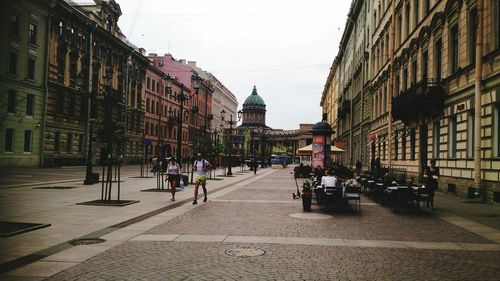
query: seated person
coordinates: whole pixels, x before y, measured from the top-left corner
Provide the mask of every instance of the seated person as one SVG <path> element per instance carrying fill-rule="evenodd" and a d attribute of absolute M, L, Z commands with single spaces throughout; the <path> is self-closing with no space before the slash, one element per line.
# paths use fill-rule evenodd
<path fill-rule="evenodd" d="M 333 174 L 331 169 L 327 169 L 329 170 L 325 173 L 327 174 L 321 178 L 321 185 L 323 188 L 330 187 L 335 187 L 337 184 L 337 179 Z"/>

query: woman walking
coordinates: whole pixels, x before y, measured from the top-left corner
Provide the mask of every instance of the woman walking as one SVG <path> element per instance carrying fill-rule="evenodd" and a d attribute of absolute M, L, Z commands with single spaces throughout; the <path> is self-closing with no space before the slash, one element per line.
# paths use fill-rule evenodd
<path fill-rule="evenodd" d="M 180 181 L 180 176 L 181 170 L 179 165 L 176 161 L 174 157 L 171 157 L 168 163 L 167 168 L 167 178 L 169 182 L 171 190 L 172 196 L 171 201 L 175 201 L 175 195 L 177 183 L 181 182 Z"/>

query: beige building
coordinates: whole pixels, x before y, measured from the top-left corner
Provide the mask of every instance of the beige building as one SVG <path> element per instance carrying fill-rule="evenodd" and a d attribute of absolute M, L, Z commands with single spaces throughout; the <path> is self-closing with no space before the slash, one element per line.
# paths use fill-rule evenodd
<path fill-rule="evenodd" d="M 500 51 L 499 0 L 465 1 L 457 0 L 439 1 L 397 0 L 393 1 L 366 1 L 371 21 L 370 65 L 369 86 L 363 89 L 371 101 L 370 128 L 369 137 L 362 139 L 363 146 L 369 148 L 370 158 L 379 157 L 384 166 L 403 168 L 417 179 L 430 159 L 435 158 L 441 170 L 440 189 L 456 190 L 460 194 L 466 194 L 469 186 L 481 187 L 483 199 L 490 201 L 499 201 L 500 159 Z M 476 53 L 479 49 L 481 62 L 476 63 Z M 483 47 L 477 48 L 478 37 Z M 481 117 L 475 121 L 475 112 Z M 477 136 L 474 128 L 479 124 Z M 478 66 L 483 71 L 475 73 Z M 477 177 L 474 171 L 476 166 Z"/>

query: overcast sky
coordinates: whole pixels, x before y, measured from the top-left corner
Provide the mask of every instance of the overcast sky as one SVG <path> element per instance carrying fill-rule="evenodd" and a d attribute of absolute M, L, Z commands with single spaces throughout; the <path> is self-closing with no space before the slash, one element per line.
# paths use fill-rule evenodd
<path fill-rule="evenodd" d="M 251 94 L 254 83 L 267 106 L 266 124 L 272 128 L 287 129 L 297 129 L 300 123 L 317 123 L 321 118 L 320 99 L 332 61 L 336 56 L 351 0 L 312 0 L 308 1 L 290 0 L 254 0 L 250 1 L 218 0 L 203 1 L 189 0 L 176 1 L 166 0 L 115 0 L 120 4 L 123 14 L 118 22 L 122 31 L 134 45 L 145 48 L 148 53 L 164 54 L 170 52 L 175 58 L 196 61 L 198 66 L 213 74 L 237 97 L 240 109 L 246 97 Z"/>

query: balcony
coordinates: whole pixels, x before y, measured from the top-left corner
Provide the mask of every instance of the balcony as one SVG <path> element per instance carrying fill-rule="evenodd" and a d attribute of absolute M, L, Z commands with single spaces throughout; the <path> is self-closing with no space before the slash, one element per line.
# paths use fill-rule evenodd
<path fill-rule="evenodd" d="M 407 90 L 400 92 L 402 93 L 392 99 L 392 116 L 393 120 L 400 120 L 407 125 L 414 123 L 418 124 L 419 123 L 427 120 L 431 120 L 441 115 L 444 109 L 445 91 L 440 79 L 424 79 L 408 88 Z"/>

